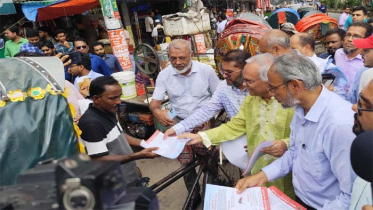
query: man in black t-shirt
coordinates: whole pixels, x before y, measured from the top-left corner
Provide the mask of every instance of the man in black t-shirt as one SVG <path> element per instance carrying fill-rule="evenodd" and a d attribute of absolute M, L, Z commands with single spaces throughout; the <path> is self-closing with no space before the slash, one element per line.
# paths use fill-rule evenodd
<path fill-rule="evenodd" d="M 79 121 L 78 125 L 82 133 L 80 139 L 84 146 L 87 153 L 92 159 L 101 161 L 118 161 L 122 163 L 122 170 L 125 180 L 129 186 L 134 186 L 139 177 L 138 176 L 136 168 L 136 163 L 134 160 L 146 158 L 153 158 L 159 155 L 151 152 L 159 148 L 148 148 L 134 154 L 130 146 L 140 146 L 140 140 L 123 133 L 123 131 L 116 117 L 116 112 L 121 102 L 120 97 L 122 94 L 122 89 L 118 82 L 113 77 L 105 76 L 97 78 L 91 82 L 89 92 L 93 102 L 88 109 L 83 115 Z"/>

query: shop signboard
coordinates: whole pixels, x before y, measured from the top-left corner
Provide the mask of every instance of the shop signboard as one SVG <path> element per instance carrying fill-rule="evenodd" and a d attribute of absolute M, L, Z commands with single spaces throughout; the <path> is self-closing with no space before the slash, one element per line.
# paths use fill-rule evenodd
<path fill-rule="evenodd" d="M 103 12 L 103 16 L 105 16 L 111 18 L 115 17 L 116 19 L 120 19 L 120 17 L 116 0 L 100 0 L 101 7 Z"/>
<path fill-rule="evenodd" d="M 125 70 L 131 70 L 133 66 L 132 65 L 130 56 L 127 44 L 125 37 L 123 28 L 119 28 L 121 29 L 113 30 L 108 30 L 108 33 L 114 55 L 117 57 L 124 71 Z"/>
<path fill-rule="evenodd" d="M 202 34 L 193 35 L 195 36 L 195 40 L 198 54 L 199 53 L 204 53 L 206 52 L 206 48 L 204 39 L 204 35 Z"/>
<path fill-rule="evenodd" d="M 233 9 L 227 9 L 226 12 L 226 16 L 228 20 L 229 21 L 233 19 Z"/>

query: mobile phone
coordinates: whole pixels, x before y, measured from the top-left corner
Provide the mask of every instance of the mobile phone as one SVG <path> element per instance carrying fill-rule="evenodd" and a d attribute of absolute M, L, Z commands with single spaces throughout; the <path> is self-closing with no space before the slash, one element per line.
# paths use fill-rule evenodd
<path fill-rule="evenodd" d="M 333 74 L 325 73 L 326 74 L 322 74 L 322 83 L 325 84 L 323 85 L 327 87 L 333 84 L 335 77 Z"/>

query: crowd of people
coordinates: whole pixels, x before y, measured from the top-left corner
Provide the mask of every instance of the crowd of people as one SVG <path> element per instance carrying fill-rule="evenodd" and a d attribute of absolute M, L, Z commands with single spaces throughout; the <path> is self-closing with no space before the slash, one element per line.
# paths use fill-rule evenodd
<path fill-rule="evenodd" d="M 169 128 L 165 133 L 165 138 L 172 136 L 191 139 L 178 158 L 179 162 L 183 165 L 190 163 L 194 152 L 204 154 L 206 148 L 217 145 L 230 144 L 242 135 L 246 135 L 247 143 L 246 148 L 237 148 L 237 152 L 252 153 L 259 143 L 270 139 L 273 145 L 262 150 L 266 155 L 257 162 L 252 170 L 251 175 L 239 180 L 236 186 L 239 194 L 248 187 L 261 186 L 275 186 L 287 195 L 308 209 L 372 209 L 372 194 L 369 183 L 358 177 L 352 169 L 350 162 L 350 147 L 356 136 L 366 131 L 373 131 L 373 30 L 368 21 L 366 8 L 359 6 L 352 9 L 352 16 L 341 15 L 338 29 L 329 30 L 325 36 L 326 52 L 317 57 L 314 38 L 310 34 L 297 32 L 292 24 L 286 23 L 282 25 L 281 30 L 273 29 L 264 34 L 258 43 L 260 54 L 252 56 L 246 51 L 238 49 L 231 51 L 224 55 L 220 71 L 224 80 L 220 81 L 212 67 L 192 59 L 194 55 L 190 42 L 182 39 L 176 39 L 170 42 L 168 50 L 170 65 L 159 73 L 149 109 L 160 124 Z M 125 179 L 130 187 L 141 184 L 134 159 L 153 158 L 159 156 L 152 152 L 158 148 L 150 148 L 134 153 L 130 146 L 140 146 L 140 140 L 124 133 L 119 123 L 116 114 L 121 101 L 122 89 L 117 80 L 109 75 L 123 70 L 117 58 L 113 55 L 106 53 L 104 43 L 94 42 L 91 46 L 84 38 L 77 38 L 72 42 L 67 42 L 65 30 L 56 30 L 53 37 L 45 28 L 26 30 L 26 39 L 19 36 L 17 27 L 8 27 L 5 33 L 9 40 L 5 45 L 5 57 L 30 56 L 71 56 L 69 61 L 64 64 L 66 83 L 73 87 L 76 95 L 68 100 L 76 101 L 82 98 L 88 98 L 93 102 L 85 113 L 75 119 L 82 133 L 80 140 L 88 154 L 95 160 L 121 161 Z M 151 45 L 162 42 L 161 20 L 157 19 L 153 21 L 154 13 L 150 12 L 145 20 L 146 32 Z M 187 190 L 193 194 L 187 209 L 195 209 L 201 201 L 199 185 L 192 192 L 193 184 L 197 176 L 196 171 L 192 170 L 183 177 Z M 208 121 L 222 109 L 223 108 L 231 121 L 216 128 L 210 128 Z M 342 85 L 335 83 L 324 85 L 323 74 L 337 71 L 347 82 Z M 176 117 L 171 119 L 165 110 L 161 108 L 166 92 Z M 222 31 L 227 23 L 226 17 L 222 15 L 218 31 Z M 348 14 L 350 8 L 346 7 L 344 12 Z M 80 59 L 71 59 L 76 55 Z"/>

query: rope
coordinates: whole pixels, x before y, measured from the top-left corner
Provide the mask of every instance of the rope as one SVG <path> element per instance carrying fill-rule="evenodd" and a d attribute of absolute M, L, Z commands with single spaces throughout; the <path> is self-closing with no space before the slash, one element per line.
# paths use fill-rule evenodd
<path fill-rule="evenodd" d="M 4 34 L 6 30 L 9 30 L 7 29 L 11 28 L 16 25 L 24 19 L 27 17 L 24 17 L 22 18 L 14 24 L 9 27 L 3 31 L 0 35 L 0 36 Z"/>

